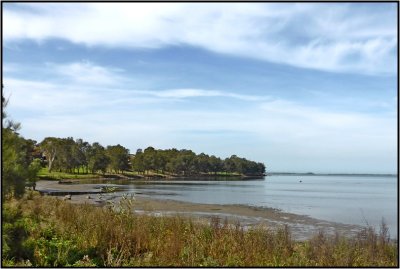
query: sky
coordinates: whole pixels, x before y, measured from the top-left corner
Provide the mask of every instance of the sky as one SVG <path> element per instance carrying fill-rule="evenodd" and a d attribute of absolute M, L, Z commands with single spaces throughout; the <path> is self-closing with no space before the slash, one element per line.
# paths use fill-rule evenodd
<path fill-rule="evenodd" d="M 397 116 L 398 110 L 397 71 L 397 3 L 2 3 L 2 61 L 3 95 L 10 99 L 6 110 L 12 119 L 22 123 L 21 135 L 39 142 L 48 136 L 81 138 L 92 143 L 100 142 L 103 146 L 121 144 L 133 152 L 147 147 L 189 149 L 225 158 L 234 154 L 255 161 L 264 162 L 269 172 L 382 173 L 397 173 Z"/>

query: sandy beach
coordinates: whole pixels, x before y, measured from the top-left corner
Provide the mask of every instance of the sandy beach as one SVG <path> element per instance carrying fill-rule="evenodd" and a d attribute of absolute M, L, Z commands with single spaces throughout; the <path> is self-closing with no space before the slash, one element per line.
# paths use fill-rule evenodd
<path fill-rule="evenodd" d="M 271 208 L 247 206 L 248 205 L 230 205 L 204 204 L 184 202 L 165 199 L 161 200 L 137 194 L 134 197 L 134 212 L 141 214 L 149 214 L 158 216 L 163 215 L 178 215 L 192 217 L 199 221 L 208 221 L 212 218 L 219 217 L 223 222 L 225 219 L 230 223 L 234 224 L 239 223 L 246 227 L 261 225 L 272 228 L 276 228 L 285 225 L 289 226 L 294 238 L 300 240 L 310 237 L 315 234 L 320 230 L 333 234 L 336 232 L 343 235 L 353 235 L 362 228 L 361 226 L 331 222 L 312 218 L 304 215 L 300 215 L 284 212 Z M 88 203 L 97 206 L 104 206 L 112 204 L 118 204 L 123 195 L 121 192 L 105 193 L 101 193 L 101 188 L 104 184 L 60 184 L 56 181 L 50 181 L 42 180 L 37 183 L 36 190 L 43 192 L 62 193 L 58 197 L 62 200 L 64 192 L 71 192 L 71 199 L 66 201 L 73 203 L 80 204 Z"/>

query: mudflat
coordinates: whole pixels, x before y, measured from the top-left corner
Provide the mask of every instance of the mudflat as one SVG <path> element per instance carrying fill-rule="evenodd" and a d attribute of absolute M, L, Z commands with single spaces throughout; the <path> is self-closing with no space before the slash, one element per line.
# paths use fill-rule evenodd
<path fill-rule="evenodd" d="M 312 218 L 308 216 L 289 213 L 272 208 L 258 207 L 243 205 L 236 205 L 202 204 L 163 199 L 155 199 L 150 196 L 143 196 L 135 193 L 134 197 L 133 209 L 136 213 L 143 214 L 149 214 L 158 216 L 163 215 L 179 215 L 193 218 L 199 221 L 207 222 L 214 218 L 218 218 L 229 223 L 234 224 L 239 223 L 247 228 L 259 225 L 274 229 L 285 225 L 289 226 L 294 238 L 300 240 L 308 238 L 315 234 L 320 230 L 330 234 L 338 233 L 347 236 L 352 236 L 363 228 L 360 226 L 333 222 Z M 101 193 L 102 184 L 82 184 L 78 183 L 68 184 L 60 184 L 56 181 L 50 181 L 42 180 L 37 183 L 36 189 L 42 192 L 70 192 L 71 198 L 68 202 L 79 204 L 91 204 L 97 206 L 117 205 L 121 200 L 123 196 L 123 192 Z M 62 194 L 59 198 L 63 198 Z"/>

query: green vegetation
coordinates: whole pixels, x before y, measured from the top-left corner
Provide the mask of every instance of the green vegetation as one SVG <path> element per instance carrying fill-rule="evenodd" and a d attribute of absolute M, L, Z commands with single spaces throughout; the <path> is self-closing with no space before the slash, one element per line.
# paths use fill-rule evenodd
<path fill-rule="evenodd" d="M 90 144 L 80 139 L 75 140 L 71 137 L 65 138 L 46 137 L 39 145 L 39 149 L 43 152 L 49 173 L 56 171 L 71 174 L 95 174 L 101 172 L 104 176 L 107 172 L 117 174 L 129 172 L 137 172 L 137 174 L 149 175 L 150 173 L 171 176 L 202 176 L 213 175 L 260 176 L 265 173 L 265 165 L 233 155 L 223 160 L 213 155 L 212 156 L 202 153 L 197 155 L 193 151 L 184 149 L 180 150 L 175 149 L 159 150 L 149 147 L 144 150 L 138 149 L 135 155 L 130 155 L 129 150 L 120 145 L 110 146 L 104 147 L 97 142 Z M 67 178 L 71 178 L 68 174 Z"/>
<path fill-rule="evenodd" d="M 184 149 L 180 150 L 175 149 L 159 150 L 149 147 L 144 150 L 138 149 L 135 155 L 130 155 L 129 150 L 119 144 L 103 147 L 98 141 L 91 144 L 81 139 L 49 137 L 44 138 L 38 145 L 36 141 L 25 139 L 18 134 L 19 125 L 8 120 L 3 122 L 2 135 L 2 152 L 4 161 L 2 165 L 3 183 L 3 195 L 18 196 L 22 195 L 26 184 L 35 188 L 35 182 L 38 178 L 55 179 L 72 179 L 97 178 L 100 172 L 104 177 L 106 173 L 131 175 L 138 174 L 147 175 L 160 175 L 164 177 L 174 177 L 179 176 L 183 177 L 194 176 L 233 176 L 262 176 L 265 172 L 265 164 L 254 162 L 234 155 L 223 160 L 213 155 L 212 156 L 202 153 L 197 155 L 193 151 Z M 40 169 L 46 165 L 48 169 L 48 174 Z M 7 101 L 2 97 L 3 108 L 7 105 Z M 2 109 L 3 118 L 7 117 Z"/>
<path fill-rule="evenodd" d="M 238 224 L 233 226 L 214 218 L 209 225 L 195 222 L 191 219 L 180 217 L 156 217 L 131 213 L 135 202 L 127 198 L 113 208 L 99 208 L 88 205 L 74 205 L 53 197 L 42 197 L 33 192 L 29 192 L 20 200 L 8 200 L 3 206 L 3 239 L 2 266 L 39 266 L 43 267 L 74 266 L 84 267 L 97 266 L 103 267 L 114 266 L 228 266 L 322 266 L 397 267 L 397 244 L 389 241 L 385 224 L 378 235 L 372 228 L 367 228 L 351 239 L 339 236 L 329 236 L 321 232 L 309 240 L 301 242 L 294 241 L 287 226 L 274 231 L 264 227 L 256 227 L 246 231 Z"/>
<path fill-rule="evenodd" d="M 234 156 L 223 160 L 203 153 L 198 155 L 189 150 L 157 150 L 151 147 L 137 151 L 133 157 L 122 145 L 104 147 L 98 143 L 89 144 L 81 139 L 47 137 L 39 144 L 21 137 L 18 132 L 20 125 L 7 119 L 3 124 L 2 135 L 2 266 L 28 267 L 52 267 L 73 266 L 77 267 L 164 266 L 244 266 L 385 266 L 398 267 L 398 251 L 396 242 L 390 242 L 385 224 L 377 235 L 372 228 L 367 228 L 353 238 L 345 238 L 338 235 L 331 237 L 321 232 L 308 241 L 294 242 L 287 226 L 275 231 L 262 226 L 246 230 L 238 224 L 233 226 L 216 218 L 211 221 L 210 225 L 196 222 L 192 219 L 180 217 L 157 217 L 133 213 L 134 201 L 125 198 L 118 204 L 100 208 L 88 205 L 74 205 L 53 197 L 42 197 L 35 191 L 25 191 L 27 185 L 34 189 L 37 178 L 50 178 L 63 179 L 103 177 L 107 172 L 128 174 L 188 176 L 195 175 L 259 175 L 265 172 L 265 165 Z M 2 97 L 3 109 L 7 102 Z M 116 191 L 112 187 L 104 191 Z M 42 153 L 46 156 L 46 160 L 41 159 Z"/>
<path fill-rule="evenodd" d="M 2 145 L 1 143 L 2 151 L 2 199 L 7 199 L 13 197 L 19 197 L 23 195 L 27 183 L 34 188 L 35 186 L 36 175 L 40 168 L 40 161 L 35 159 L 35 141 L 26 139 L 19 135 L 18 131 L 20 128 L 20 124 L 8 119 L 6 114 L 2 109 L 2 116 L 3 120 L 2 129 Z M 4 109 L 7 105 L 7 101 L 2 96 L 2 108 Z"/>
<path fill-rule="evenodd" d="M 196 155 L 192 150 L 179 150 L 175 149 L 157 150 L 152 147 L 148 147 L 143 151 L 139 149 L 134 156 L 132 156 L 131 162 L 133 170 L 145 173 L 145 171 L 156 171 L 160 173 L 164 173 L 183 176 L 200 175 L 255 175 L 263 175 L 265 168 L 264 164 L 255 162 L 233 155 L 229 158 L 222 160 L 214 155 L 210 156 L 203 153 Z"/>
<path fill-rule="evenodd" d="M 51 180 L 74 179 L 91 179 L 100 178 L 103 176 L 100 174 L 95 174 L 89 173 L 85 174 L 71 173 L 64 172 L 54 171 L 50 173 L 47 168 L 41 167 L 36 177 L 40 179 Z"/>

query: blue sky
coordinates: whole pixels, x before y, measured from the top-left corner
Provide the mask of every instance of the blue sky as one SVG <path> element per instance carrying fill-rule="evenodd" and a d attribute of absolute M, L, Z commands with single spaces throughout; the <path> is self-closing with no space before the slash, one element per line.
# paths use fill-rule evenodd
<path fill-rule="evenodd" d="M 47 136 L 82 138 L 90 142 L 98 141 L 104 145 L 121 143 L 132 151 L 152 145 L 157 148 L 186 148 L 224 158 L 234 154 L 265 163 L 268 171 L 395 173 L 397 168 L 397 12 L 395 3 L 334 4 L 288 3 L 120 3 L 116 4 L 54 3 L 3 3 L 3 80 L 5 97 L 11 97 L 7 113 L 22 124 L 21 135 L 40 141 Z"/>

